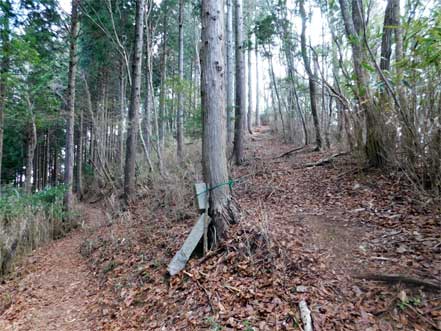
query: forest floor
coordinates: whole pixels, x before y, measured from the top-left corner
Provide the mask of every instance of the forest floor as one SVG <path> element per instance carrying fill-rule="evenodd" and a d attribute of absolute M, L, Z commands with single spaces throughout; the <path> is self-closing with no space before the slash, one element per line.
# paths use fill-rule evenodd
<path fill-rule="evenodd" d="M 264 127 L 249 139 L 246 165 L 235 168 L 232 174 L 236 181 L 233 191 L 242 211 L 241 222 L 231 227 L 226 241 L 206 257 L 192 259 L 182 273 L 169 279 L 166 274 L 167 265 L 184 240 L 196 218 L 194 202 L 191 198 L 179 213 L 163 203 L 174 194 L 145 190 L 129 212 L 106 220 L 98 211 L 89 211 L 87 216 L 100 220 L 101 225 L 91 221 L 88 230 L 82 230 L 38 250 L 23 263 L 13 277 L 0 285 L 0 298 L 8 303 L 0 312 L 0 330 L 302 330 L 298 302 L 304 298 L 312 312 L 314 330 L 356 330 L 371 331 L 407 330 L 418 331 L 441 330 L 441 220 L 439 206 L 421 199 L 399 174 L 368 170 L 347 155 L 342 155 L 321 166 L 310 166 L 315 162 L 325 159 L 339 151 L 314 152 L 307 148 L 279 157 L 294 146 L 282 143 Z M 413 279 L 393 279 L 383 282 L 365 278 L 396 274 L 409 276 Z M 415 279 L 427 281 L 426 286 L 415 286 L 410 283 Z"/>
<path fill-rule="evenodd" d="M 83 217 L 87 221 L 80 230 L 76 230 L 65 238 L 51 242 L 34 251 L 31 255 L 19 262 L 13 273 L 9 275 L 0 282 L 0 330 L 5 331 L 67 331 L 94 330 L 93 314 L 91 314 L 91 304 L 97 295 L 98 283 L 80 252 L 80 248 L 88 234 L 105 224 L 105 216 L 100 209 L 94 208 L 87 205 L 81 205 Z"/>

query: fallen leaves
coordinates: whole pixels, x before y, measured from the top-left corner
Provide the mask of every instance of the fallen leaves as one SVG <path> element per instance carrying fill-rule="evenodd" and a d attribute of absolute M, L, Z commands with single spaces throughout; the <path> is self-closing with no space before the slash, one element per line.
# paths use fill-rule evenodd
<path fill-rule="evenodd" d="M 356 279 L 352 275 L 363 272 L 412 275 L 417 278 L 441 279 L 441 222 L 439 214 L 428 206 L 422 207 L 416 203 L 411 187 L 378 171 L 365 171 L 348 156 L 340 157 L 330 164 L 312 168 L 302 168 L 302 164 L 309 164 L 328 158 L 332 153 L 318 153 L 305 149 L 275 162 L 271 159 L 289 149 L 270 136 L 260 132 L 262 139 L 257 139 L 249 147 L 248 155 L 258 155 L 245 166 L 234 169 L 233 177 L 241 179 L 234 189 L 243 213 L 242 221 L 229 229 L 228 236 L 218 249 L 205 257 L 193 257 L 184 271 L 172 278 L 166 276 L 166 267 L 174 253 L 179 249 L 194 221 L 191 217 L 175 221 L 170 218 L 172 212 L 164 206 L 156 206 L 157 198 L 150 196 L 134 205 L 131 211 L 131 218 L 121 218 L 108 227 L 101 228 L 88 239 L 84 249 L 91 270 L 100 281 L 99 301 L 94 303 L 99 316 L 96 330 L 302 330 L 298 303 L 304 300 L 311 310 L 314 330 L 403 330 L 420 331 L 438 330 L 441 323 L 441 298 L 433 292 L 416 287 Z M 184 213 L 191 215 L 193 206 L 189 203 Z"/>

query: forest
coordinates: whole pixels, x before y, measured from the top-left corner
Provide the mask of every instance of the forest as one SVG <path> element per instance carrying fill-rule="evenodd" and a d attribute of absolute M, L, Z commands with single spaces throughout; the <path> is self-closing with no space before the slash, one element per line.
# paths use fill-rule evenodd
<path fill-rule="evenodd" d="M 428 331 L 441 330 L 441 10 L 439 0 L 0 0 L 0 331 L 132 330 L 291 330 Z"/>

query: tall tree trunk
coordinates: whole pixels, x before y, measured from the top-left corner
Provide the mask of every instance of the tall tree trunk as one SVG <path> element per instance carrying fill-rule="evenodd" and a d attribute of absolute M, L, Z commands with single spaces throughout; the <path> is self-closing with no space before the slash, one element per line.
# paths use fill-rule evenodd
<path fill-rule="evenodd" d="M 252 60 L 251 56 L 253 52 L 252 51 L 251 49 L 248 50 L 247 65 L 248 69 L 247 73 L 248 79 L 247 78 L 248 91 L 247 96 L 248 94 L 248 99 L 247 124 L 247 129 L 250 134 L 252 134 L 252 115 L 253 107 L 252 86 Z"/>
<path fill-rule="evenodd" d="M 397 86 L 396 89 L 401 110 L 400 111 L 404 125 L 403 126 L 403 132 L 406 154 L 409 162 L 412 166 L 415 164 L 417 155 L 419 152 L 419 140 L 416 135 L 416 130 L 415 126 L 414 113 L 409 105 L 404 88 L 403 78 L 404 78 L 402 65 L 402 61 L 404 57 L 403 36 L 402 28 L 400 18 L 400 0 L 390 0 L 393 12 L 391 22 L 395 29 L 395 61 Z"/>
<path fill-rule="evenodd" d="M 137 0 L 136 5 L 135 36 L 132 65 L 132 81 L 128 122 L 126 152 L 125 173 L 124 192 L 126 203 L 130 200 L 135 189 L 135 167 L 137 143 L 137 134 L 139 126 L 140 95 L 141 81 L 142 58 L 143 38 L 143 34 L 144 12 L 145 8 L 144 4 L 144 0 Z"/>
<path fill-rule="evenodd" d="M 240 165 L 244 159 L 244 127 L 246 111 L 246 96 L 245 73 L 245 53 L 244 48 L 243 25 L 243 9 L 242 0 L 235 0 L 236 12 L 235 39 L 236 44 L 235 55 L 236 59 L 235 70 L 235 121 L 234 144 L 234 156 L 236 165 Z"/>
<path fill-rule="evenodd" d="M 143 124 L 144 130 L 140 133 L 142 136 L 145 130 L 145 142 L 144 140 L 146 157 L 149 163 L 149 166 L 152 168 L 150 160 L 151 144 L 151 118 L 153 98 L 153 92 L 150 88 L 150 82 L 152 78 L 152 66 L 150 53 L 152 48 L 151 29 L 151 24 L 149 18 L 151 12 L 151 8 L 149 7 L 145 20 L 145 63 L 145 81 L 146 85 L 145 88 L 144 113 L 143 120 L 144 126 Z"/>
<path fill-rule="evenodd" d="M 361 11 L 362 5 L 359 0 L 352 0 L 352 17 L 347 0 L 339 0 L 342 15 L 347 36 L 352 48 L 352 56 L 353 64 L 357 85 L 357 92 L 358 104 L 365 114 L 367 135 L 365 150 L 368 161 L 371 166 L 377 167 L 385 164 L 385 155 L 384 146 L 381 138 L 380 125 L 373 101 L 371 91 L 369 87 L 369 79 L 367 71 L 363 65 L 366 61 L 366 52 L 364 48 L 361 35 L 364 23 Z"/>
<path fill-rule="evenodd" d="M 233 141 L 233 134 L 234 112 L 235 107 L 234 100 L 234 70 L 235 72 L 234 63 L 235 53 L 233 25 L 233 0 L 227 0 L 227 140 L 229 144 Z"/>
<path fill-rule="evenodd" d="M 121 174 L 123 173 L 124 167 L 124 131 L 125 109 L 125 95 L 126 87 L 124 74 L 125 70 L 124 63 L 121 59 L 120 68 L 119 97 L 119 108 L 120 106 L 119 113 L 120 111 L 119 118 L 118 128 L 119 146 L 119 163 Z"/>
<path fill-rule="evenodd" d="M 222 238 L 230 223 L 234 222 L 235 216 L 228 184 L 228 174 L 226 153 L 225 118 L 225 101 L 224 58 L 222 45 L 224 38 L 224 13 L 223 1 L 215 0 L 202 0 L 202 43 L 203 47 L 202 58 L 201 92 L 203 115 L 203 165 L 205 181 L 210 188 L 210 208 L 209 212 L 216 230 L 214 240 Z"/>
<path fill-rule="evenodd" d="M 311 112 L 312 114 L 315 132 L 316 144 L 316 149 L 319 150 L 322 148 L 322 140 L 320 132 L 320 127 L 318 115 L 316 96 L 317 92 L 317 89 L 315 81 L 315 76 L 311 68 L 310 62 L 306 46 L 306 14 L 304 6 L 304 0 L 299 1 L 300 9 L 300 13 L 302 20 L 301 43 L 301 51 L 306 71 L 308 75 L 308 80 L 310 99 Z"/>
<path fill-rule="evenodd" d="M 64 200 L 64 207 L 67 212 L 71 212 L 73 203 L 73 190 L 72 186 L 73 182 L 74 152 L 74 133 L 75 111 L 75 90 L 77 61 L 77 41 L 79 30 L 79 18 L 78 11 L 80 3 L 80 0 L 72 0 L 71 24 L 70 31 L 69 69 L 68 75 L 67 106 L 67 112 L 68 116 L 67 120 L 66 141 L 66 148 L 64 182 L 66 189 Z"/>
<path fill-rule="evenodd" d="M 183 134 L 184 104 L 183 88 L 184 74 L 184 32 L 183 28 L 184 20 L 184 0 L 179 0 L 179 46 L 178 67 L 180 84 L 178 96 L 178 102 L 176 123 L 177 145 L 177 158 L 179 162 L 183 160 Z"/>
<path fill-rule="evenodd" d="M 156 137 L 160 140 L 160 145 L 163 146 L 165 137 L 165 123 L 166 119 L 165 112 L 165 96 L 166 98 L 165 91 L 167 75 L 167 15 L 164 15 L 164 21 L 163 42 L 162 40 L 163 46 L 161 58 L 161 73 L 160 94 L 158 123 L 159 127 L 159 137 Z"/>
<path fill-rule="evenodd" d="M 3 147 L 4 125 L 4 114 L 6 102 L 7 94 L 7 75 L 9 71 L 10 61 L 9 53 L 10 51 L 10 42 L 9 37 L 10 31 L 9 22 L 10 12 L 12 8 L 10 1 L 6 0 L 3 5 L 4 16 L 1 18 L 0 31 L 0 38 L 2 45 L 2 56 L 0 64 L 0 196 L 1 194 L 1 179 L 2 167 Z"/>
<path fill-rule="evenodd" d="M 82 175 L 83 157 L 82 159 L 83 153 L 83 129 L 84 131 L 83 122 L 83 111 L 82 108 L 80 111 L 80 115 L 77 135 L 77 146 L 76 165 L 77 163 L 76 172 L 76 192 L 79 199 L 80 201 L 82 198 L 83 192 Z"/>
<path fill-rule="evenodd" d="M 394 14 L 393 7 L 395 0 L 388 0 L 387 5 L 385 11 L 383 28 L 381 48 L 380 68 L 383 70 L 390 71 L 390 60 L 392 52 L 392 35 L 394 27 L 392 26 L 395 24 L 394 19 Z"/>
<path fill-rule="evenodd" d="M 255 119 L 255 125 L 256 127 L 260 127 L 260 95 L 259 68 L 260 64 L 259 62 L 258 43 L 258 39 L 256 34 L 255 37 L 255 61 L 256 81 L 256 92 Z"/>
<path fill-rule="evenodd" d="M 272 86 L 273 86 L 277 101 L 277 109 L 280 115 L 281 122 L 282 126 L 283 137 L 286 138 L 286 134 L 284 118 L 283 116 L 282 109 L 281 99 L 278 88 L 273 66 L 272 55 L 270 55 L 269 58 L 269 67 L 270 75 L 272 82 Z M 277 119 L 275 119 L 276 121 L 276 126 L 277 124 Z M 275 114 L 277 114 L 276 111 Z"/>
<path fill-rule="evenodd" d="M 247 105 L 248 109 L 247 114 L 247 129 L 250 134 L 252 134 L 252 113 L 253 109 L 252 84 L 252 53 L 253 55 L 252 46 L 252 42 L 251 23 L 253 19 L 253 11 L 254 13 L 253 7 L 252 0 L 248 0 L 247 21 L 247 63 L 247 97 L 248 95 L 247 101 Z"/>
<path fill-rule="evenodd" d="M 28 124 L 27 133 L 27 148 L 26 161 L 25 184 L 25 193 L 32 193 L 32 179 L 34 174 L 34 182 L 36 182 L 35 171 L 33 175 L 34 163 L 34 158 L 37 142 L 37 133 L 35 119 L 35 115 L 34 115 L 31 102 L 28 99 L 28 105 L 30 116 L 30 120 Z"/>

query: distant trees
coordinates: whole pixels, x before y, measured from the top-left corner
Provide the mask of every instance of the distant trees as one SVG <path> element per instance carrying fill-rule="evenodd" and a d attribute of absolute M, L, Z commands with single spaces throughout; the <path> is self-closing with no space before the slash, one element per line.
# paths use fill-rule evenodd
<path fill-rule="evenodd" d="M 72 2 L 72 11 L 77 7 L 77 26 L 81 23 L 81 33 L 73 39 L 74 28 L 65 29 L 55 0 L 25 1 L 13 6 L 11 1 L 0 1 L 0 127 L 1 181 L 3 185 L 14 185 L 30 192 L 61 183 L 64 177 L 68 190 L 66 206 L 71 204 L 72 188 L 80 195 L 91 187 L 107 192 L 124 188 L 126 199 L 136 191 L 136 179 L 166 176 L 182 160 L 199 138 L 205 137 L 205 108 L 211 106 L 201 99 L 201 60 L 207 55 L 199 52 L 206 49 L 200 38 L 201 4 L 182 0 L 104 1 L 76 0 Z M 363 157 L 371 167 L 399 166 L 420 188 L 437 191 L 440 185 L 439 73 L 438 28 L 440 16 L 437 10 L 423 10 L 419 3 L 408 3 L 401 7 L 399 0 L 388 0 L 385 9 L 376 1 L 367 4 L 359 0 L 341 0 L 328 2 L 259 0 L 225 0 L 224 5 L 203 3 L 226 16 L 226 31 L 219 47 L 224 48 L 221 76 L 209 76 L 226 80 L 222 86 L 224 111 L 217 113 L 225 128 L 226 148 L 235 164 L 244 164 L 246 133 L 261 120 L 285 141 L 296 145 L 314 143 L 317 148 L 348 149 Z M 66 44 L 77 47 L 75 53 Z"/>

